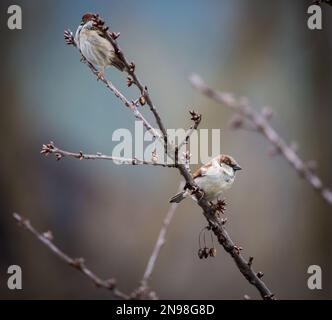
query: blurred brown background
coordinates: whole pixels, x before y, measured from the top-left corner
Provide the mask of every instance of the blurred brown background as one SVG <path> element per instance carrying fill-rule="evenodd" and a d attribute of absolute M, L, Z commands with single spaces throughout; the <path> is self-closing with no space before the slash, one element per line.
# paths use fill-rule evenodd
<path fill-rule="evenodd" d="M 268 104 L 274 111 L 273 125 L 286 141 L 298 141 L 300 157 L 319 162 L 319 174 L 327 185 L 332 185 L 331 163 L 332 121 L 331 101 L 332 7 L 323 5 L 323 31 L 310 31 L 307 27 L 307 7 L 311 1 L 299 0 L 268 1 L 261 0 L 211 1 L 62 1 L 15 1 L 23 9 L 23 31 L 9 31 L 6 26 L 9 1 L 0 1 L 0 31 L 2 40 L 0 89 L 1 95 L 0 140 L 1 144 L 0 287 L 0 299 L 108 299 L 112 297 L 108 292 L 95 288 L 82 275 L 68 267 L 29 234 L 15 225 L 11 215 L 14 210 L 29 218 L 39 230 L 52 230 L 57 244 L 70 255 L 85 258 L 89 267 L 104 278 L 115 276 L 122 291 L 129 292 L 139 284 L 168 206 L 168 198 L 176 192 L 179 179 L 177 171 L 146 167 L 117 166 L 109 162 L 94 162 L 65 159 L 58 163 L 52 158 L 46 159 L 39 154 L 41 145 L 50 140 L 67 150 L 110 153 L 115 143 L 111 141 L 112 132 L 120 127 L 134 129 L 133 117 L 101 84 L 97 83 L 86 67 L 79 62 L 78 52 L 64 45 L 63 30 L 68 27 L 75 30 L 83 13 L 89 11 L 101 13 L 114 30 L 121 32 L 120 44 L 128 56 L 136 62 L 138 74 L 146 83 L 168 127 L 175 128 L 189 125 L 187 113 L 189 106 L 204 114 L 201 128 L 221 128 L 223 152 L 234 155 L 243 168 L 232 190 L 228 192 L 227 229 L 236 243 L 244 247 L 244 256 L 253 255 L 255 269 L 264 271 L 266 283 L 280 299 L 332 299 L 331 242 L 332 209 L 296 173 L 282 157 L 270 158 L 267 151 L 268 143 L 257 134 L 244 131 L 230 131 L 227 125 L 232 112 L 198 94 L 190 87 L 187 77 L 191 72 L 198 72 L 214 87 L 248 97 L 258 109 Z M 201 261 L 197 256 L 197 237 L 205 222 L 198 207 L 190 201 L 185 201 L 180 207 L 170 227 L 167 241 L 158 261 L 150 284 L 162 299 L 242 299 L 244 294 L 258 299 L 257 291 L 242 277 L 231 258 L 219 247 L 217 259 Z M 11 263 L 21 265 L 23 272 L 23 291 L 10 292 L 6 286 L 6 270 Z M 307 287 L 307 267 L 313 264 L 321 265 L 323 272 L 323 290 L 310 291 Z M 125 89 L 125 75 L 108 71 L 108 75 L 130 96 L 137 91 Z"/>

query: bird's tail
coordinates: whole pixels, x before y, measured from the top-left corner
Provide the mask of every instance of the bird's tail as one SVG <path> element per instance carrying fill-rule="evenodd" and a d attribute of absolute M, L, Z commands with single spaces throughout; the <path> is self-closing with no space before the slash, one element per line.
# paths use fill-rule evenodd
<path fill-rule="evenodd" d="M 170 199 L 170 203 L 179 203 L 184 199 L 185 199 L 187 195 L 187 191 L 185 191 L 187 190 L 183 191 L 177 194 Z"/>
<path fill-rule="evenodd" d="M 125 67 L 125 65 L 123 61 L 121 60 L 119 60 L 121 59 L 116 57 L 111 61 L 113 62 L 111 62 L 113 66 L 117 68 L 118 70 L 123 71 L 124 71 Z"/>

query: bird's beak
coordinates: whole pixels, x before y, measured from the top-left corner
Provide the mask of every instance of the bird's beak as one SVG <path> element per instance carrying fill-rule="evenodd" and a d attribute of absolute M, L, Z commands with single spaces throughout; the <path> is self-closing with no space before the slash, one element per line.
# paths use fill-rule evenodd
<path fill-rule="evenodd" d="M 242 170 L 242 168 L 238 165 L 234 165 L 233 168 L 234 171 Z"/>

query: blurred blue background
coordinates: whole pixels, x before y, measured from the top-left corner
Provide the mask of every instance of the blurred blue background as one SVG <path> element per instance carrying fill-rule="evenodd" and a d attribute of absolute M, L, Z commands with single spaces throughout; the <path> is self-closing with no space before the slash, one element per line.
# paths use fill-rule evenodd
<path fill-rule="evenodd" d="M 221 128 L 223 153 L 232 154 L 244 167 L 231 191 L 227 193 L 227 229 L 236 243 L 244 247 L 244 256 L 254 255 L 254 267 L 265 272 L 264 279 L 280 299 L 332 299 L 331 244 L 332 209 L 297 174 L 281 157 L 269 158 L 268 143 L 259 135 L 245 131 L 231 131 L 228 126 L 232 113 L 228 109 L 205 98 L 189 87 L 188 74 L 198 72 L 211 86 L 249 98 L 258 109 L 269 104 L 274 112 L 273 125 L 286 141 L 298 141 L 300 157 L 319 162 L 318 171 L 324 182 L 331 185 L 332 129 L 331 92 L 332 8 L 323 4 L 323 31 L 310 31 L 307 27 L 307 8 L 311 1 L 299 0 L 265 1 L 261 0 L 207 1 L 100 1 L 54 1 L 28 0 L 15 2 L 23 9 L 23 31 L 9 31 L 6 26 L 8 1 L 1 1 L 0 8 L 1 57 L 2 73 L 0 80 L 1 103 L 0 134 L 1 149 L 0 282 L 0 299 L 110 299 L 110 294 L 94 287 L 80 274 L 62 263 L 30 235 L 15 225 L 10 213 L 16 211 L 29 218 L 39 230 L 53 230 L 56 243 L 70 255 L 85 258 L 89 267 L 104 278 L 115 276 L 121 290 L 129 292 L 139 284 L 168 206 L 168 198 L 175 193 L 180 180 L 177 171 L 147 167 L 117 166 L 109 162 L 79 161 L 68 159 L 59 162 L 39 155 L 41 145 L 52 140 L 64 150 L 111 153 L 115 143 L 111 141 L 113 131 L 120 127 L 134 130 L 133 115 L 94 78 L 88 68 L 80 63 L 78 51 L 64 44 L 63 31 L 68 27 L 74 32 L 84 12 L 99 12 L 115 32 L 121 32 L 120 45 L 130 60 L 134 60 L 140 77 L 147 86 L 168 128 L 188 127 L 188 110 L 193 108 L 203 114 L 202 128 Z M 180 207 L 170 227 L 166 242 L 151 280 L 151 286 L 162 299 L 242 299 L 244 294 L 258 299 L 257 291 L 241 276 L 228 255 L 219 247 L 217 258 L 202 261 L 197 258 L 197 237 L 205 221 L 198 207 L 187 200 Z M 23 272 L 23 291 L 11 292 L 6 287 L 6 270 L 11 263 L 21 265 Z M 313 264 L 321 265 L 323 272 L 323 291 L 310 291 L 307 287 L 307 267 Z M 106 74 L 131 98 L 137 98 L 137 90 L 126 88 L 124 75 L 113 69 Z M 152 120 L 148 110 L 143 108 L 145 115 Z"/>

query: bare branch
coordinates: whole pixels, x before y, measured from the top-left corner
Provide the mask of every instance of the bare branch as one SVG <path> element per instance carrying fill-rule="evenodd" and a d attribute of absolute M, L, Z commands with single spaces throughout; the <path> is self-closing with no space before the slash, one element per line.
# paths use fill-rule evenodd
<path fill-rule="evenodd" d="M 172 203 L 170 206 L 168 211 L 163 221 L 162 227 L 160 231 L 152 253 L 148 262 L 141 282 L 141 286 L 146 287 L 154 269 L 156 262 L 162 248 L 165 243 L 167 230 L 175 214 L 176 210 L 178 207 L 178 203 Z M 182 183 L 179 185 L 178 192 L 182 191 L 185 183 Z"/>
<path fill-rule="evenodd" d="M 186 146 L 186 150 L 183 154 L 184 162 L 183 162 L 189 174 L 190 173 L 191 175 L 190 162 L 191 155 L 188 148 L 189 142 L 191 137 L 193 133 L 198 127 L 202 119 L 202 115 L 193 110 L 189 112 L 191 116 L 191 120 L 195 122 L 194 123 L 187 131 L 184 138 L 176 147 L 170 146 L 171 151 L 172 150 L 174 149 L 174 156 L 175 164 L 179 164 L 179 153 L 184 145 Z"/>
<path fill-rule="evenodd" d="M 162 135 L 148 122 L 139 110 L 138 111 L 137 105 L 139 101 L 134 101 L 130 102 L 112 83 L 111 81 L 107 80 L 104 76 L 100 76 L 99 72 L 98 71 L 92 64 L 87 61 L 86 62 L 92 72 L 97 76 L 98 80 L 100 80 L 105 84 L 107 88 L 113 92 L 115 96 L 121 100 L 125 107 L 126 107 L 130 108 L 132 112 L 133 112 L 136 119 L 141 120 L 146 130 L 150 132 L 154 138 L 161 139 Z"/>
<path fill-rule="evenodd" d="M 184 140 L 178 145 L 178 149 L 181 150 L 181 148 L 184 146 L 182 145 L 188 144 L 191 136 L 195 130 L 197 130 L 198 127 L 202 119 L 202 115 L 200 114 L 199 114 L 193 110 L 191 112 L 190 110 L 191 120 L 195 122 L 194 123 L 187 131 Z"/>
<path fill-rule="evenodd" d="M 94 273 L 89 269 L 85 265 L 84 259 L 80 258 L 71 258 L 57 247 L 52 241 L 52 236 L 49 231 L 45 233 L 40 233 L 31 225 L 30 221 L 24 218 L 18 213 L 14 213 L 13 216 L 16 221 L 17 221 L 19 226 L 21 226 L 27 230 L 32 234 L 51 251 L 62 260 L 72 267 L 84 274 L 88 278 L 93 282 L 96 287 L 104 288 L 112 292 L 115 297 L 122 299 L 129 299 L 128 295 L 120 291 L 116 286 L 116 279 L 112 278 L 108 280 L 103 280 Z"/>
<path fill-rule="evenodd" d="M 275 154 L 282 154 L 292 167 L 298 172 L 299 176 L 304 178 L 320 195 L 329 205 L 332 205 L 332 191 L 324 186 L 320 178 L 315 173 L 310 166 L 299 157 L 294 147 L 286 143 L 271 126 L 269 123 L 270 116 L 267 114 L 266 109 L 261 113 L 255 112 L 246 99 L 237 99 L 231 94 L 217 91 L 212 89 L 197 75 L 191 75 L 190 81 L 194 88 L 208 97 L 218 102 L 223 104 L 232 109 L 245 119 L 237 118 L 237 127 L 241 128 L 244 120 L 247 121 L 255 127 L 257 132 L 261 133 L 273 146 Z"/>
<path fill-rule="evenodd" d="M 49 142 L 51 143 L 42 146 L 41 154 L 47 155 L 54 154 L 57 160 L 60 160 L 64 157 L 72 157 L 81 160 L 107 160 L 117 162 L 121 164 L 138 165 L 146 165 L 163 167 L 174 168 L 177 166 L 174 164 L 159 163 L 154 161 L 148 161 L 135 158 L 125 158 L 106 155 L 100 153 L 94 154 L 86 154 L 81 151 L 77 153 L 63 150 L 56 147 L 53 142 Z"/>

